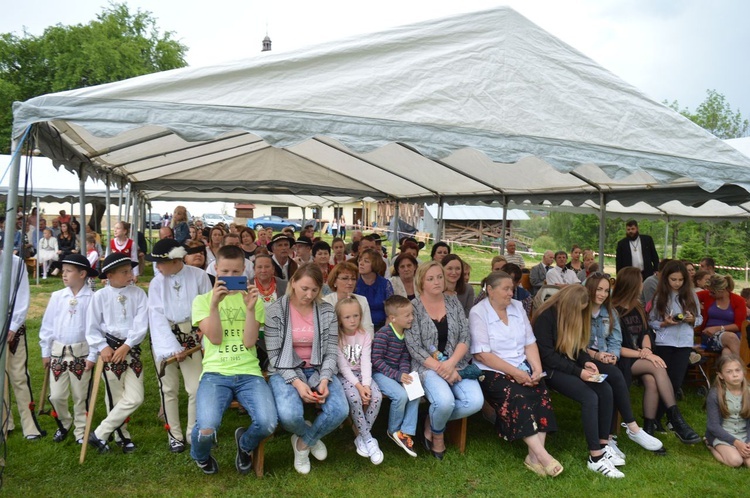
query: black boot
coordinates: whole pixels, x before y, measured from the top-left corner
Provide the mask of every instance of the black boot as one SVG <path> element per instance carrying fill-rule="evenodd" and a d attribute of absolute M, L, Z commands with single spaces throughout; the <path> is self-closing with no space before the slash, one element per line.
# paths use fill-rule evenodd
<path fill-rule="evenodd" d="M 701 437 L 691 428 L 683 418 L 676 404 L 674 406 L 667 408 L 667 416 L 670 423 L 675 434 L 680 440 L 682 442 L 686 444 L 695 444 L 701 441 Z"/>
<path fill-rule="evenodd" d="M 655 435 L 656 431 L 656 421 L 653 419 L 644 418 L 644 421 L 642 429 L 648 434 L 653 437 Z"/>

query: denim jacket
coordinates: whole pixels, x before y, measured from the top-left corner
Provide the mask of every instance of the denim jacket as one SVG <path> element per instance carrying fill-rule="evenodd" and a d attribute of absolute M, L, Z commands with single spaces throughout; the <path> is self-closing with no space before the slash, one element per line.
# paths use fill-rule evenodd
<path fill-rule="evenodd" d="M 612 310 L 613 316 L 610 317 L 606 308 L 602 307 L 597 317 L 591 317 L 591 336 L 588 348 L 603 352 L 614 354 L 619 359 L 621 351 L 622 337 L 620 321 L 616 311 Z M 611 334 L 609 328 L 611 319 L 613 323 Z"/>

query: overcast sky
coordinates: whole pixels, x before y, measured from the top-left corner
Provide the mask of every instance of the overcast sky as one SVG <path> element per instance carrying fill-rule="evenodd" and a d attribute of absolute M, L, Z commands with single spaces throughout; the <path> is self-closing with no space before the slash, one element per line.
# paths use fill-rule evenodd
<path fill-rule="evenodd" d="M 735 109 L 739 108 L 745 117 L 750 116 L 750 68 L 748 53 L 750 45 L 750 2 L 743 0 L 511 0 L 504 2 L 488 0 L 437 1 L 413 0 L 381 0 L 371 3 L 337 0 L 308 1 L 288 0 L 179 0 L 127 1 L 132 11 L 138 8 L 152 12 L 162 30 L 172 31 L 189 49 L 187 60 L 192 67 L 257 55 L 267 30 L 273 42 L 273 51 L 286 51 L 321 42 L 463 12 L 487 9 L 497 5 L 508 5 L 658 101 L 676 100 L 693 110 L 705 97 L 707 89 L 712 88 L 724 94 Z M 70 2 L 55 0 L 26 0 L 20 8 L 5 9 L 0 19 L 0 32 L 22 32 L 24 28 L 37 36 L 49 25 L 87 23 L 108 4 L 103 0 L 77 0 Z"/>

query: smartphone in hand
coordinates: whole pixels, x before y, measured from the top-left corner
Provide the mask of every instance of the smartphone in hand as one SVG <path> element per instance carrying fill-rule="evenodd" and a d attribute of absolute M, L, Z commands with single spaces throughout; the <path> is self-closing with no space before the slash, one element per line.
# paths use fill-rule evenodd
<path fill-rule="evenodd" d="M 225 283 L 227 290 L 231 291 L 235 291 L 239 290 L 243 291 L 247 290 L 247 276 L 243 275 L 241 276 L 223 276 L 218 278 Z"/>

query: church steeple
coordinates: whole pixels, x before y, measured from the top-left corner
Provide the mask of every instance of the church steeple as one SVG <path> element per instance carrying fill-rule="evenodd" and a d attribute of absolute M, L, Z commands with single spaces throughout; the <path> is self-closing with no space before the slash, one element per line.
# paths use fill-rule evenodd
<path fill-rule="evenodd" d="M 265 37 L 262 42 L 262 52 L 269 51 L 271 51 L 271 47 L 272 43 L 270 38 L 267 33 Z"/>

